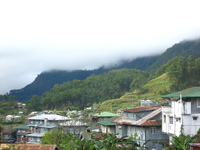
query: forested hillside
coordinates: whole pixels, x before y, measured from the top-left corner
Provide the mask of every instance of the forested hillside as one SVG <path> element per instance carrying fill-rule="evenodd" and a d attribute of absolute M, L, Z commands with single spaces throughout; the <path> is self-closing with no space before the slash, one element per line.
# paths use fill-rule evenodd
<path fill-rule="evenodd" d="M 135 78 L 131 84 L 132 90 L 131 92 L 127 92 L 126 94 L 119 98 L 105 101 L 101 104 L 99 109 L 103 111 L 108 111 L 115 112 L 118 110 L 132 107 L 139 106 L 140 99 L 141 100 L 147 100 L 149 99 L 153 101 L 160 101 L 162 96 L 169 93 L 187 88 L 195 86 L 200 86 L 200 58 L 196 58 L 193 56 L 189 56 L 187 60 L 185 57 L 176 57 L 169 61 L 158 69 L 157 72 L 151 75 L 150 78 L 146 79 L 148 82 L 145 84 L 141 84 L 141 87 L 137 88 L 134 87 L 138 87 L 138 82 L 133 82 L 136 81 Z"/>
<path fill-rule="evenodd" d="M 137 63 L 127 62 L 119 65 L 128 68 L 135 64 L 149 70 L 148 65 L 153 64 L 150 68 L 152 67 L 151 71 L 147 72 L 133 69 L 118 69 L 119 66 L 113 66 L 107 69 L 103 67 L 96 70 L 82 70 L 70 72 L 66 71 L 60 71 L 46 72 L 39 75 L 33 83 L 20 90 L 15 90 L 10 93 L 17 97 L 14 99 L 21 97 L 21 100 L 29 100 L 27 102 L 29 110 L 42 109 L 57 109 L 64 108 L 62 109 L 71 108 L 82 109 L 95 103 L 103 104 L 101 103 L 112 98 L 112 103 L 116 100 L 115 106 L 112 110 L 117 110 L 117 101 L 126 105 L 127 99 L 137 101 L 143 99 L 153 99 L 158 100 L 162 94 L 166 94 L 175 91 L 194 86 L 200 86 L 200 60 L 199 56 L 200 40 L 193 41 L 185 41 L 175 45 L 167 50 L 167 51 L 158 58 L 158 56 L 146 58 L 138 58 Z M 150 63 L 147 65 L 143 65 L 142 60 Z M 196 56 L 188 56 L 193 53 Z M 158 67 L 154 72 L 153 70 Z M 114 67 L 117 70 L 113 70 Z"/>
<path fill-rule="evenodd" d="M 36 79 L 30 84 L 23 88 L 18 90 L 11 90 L 9 94 L 10 96 L 14 96 L 18 101 L 25 101 L 29 100 L 32 96 L 32 95 L 36 95 L 40 97 L 41 95 L 49 90 L 54 87 L 55 84 L 62 84 L 62 83 L 74 80 L 83 80 L 90 76 L 91 75 L 95 74 L 96 75 L 100 74 L 105 73 L 111 70 L 118 69 L 126 68 L 144 70 L 150 66 L 159 56 L 152 56 L 148 57 L 143 57 L 132 60 L 123 60 L 117 64 L 116 65 L 108 66 L 104 66 L 97 69 L 91 70 L 82 70 L 68 71 L 56 70 L 44 72 L 38 75 Z"/>
<path fill-rule="evenodd" d="M 200 39 L 198 39 L 196 40 L 183 41 L 181 42 L 176 44 L 169 48 L 159 57 L 158 58 L 148 69 L 147 67 L 147 71 L 151 72 L 155 72 L 160 66 L 166 63 L 173 58 L 177 56 L 182 56 L 186 58 L 190 56 L 191 55 L 197 57 L 195 58 L 199 58 L 200 56 Z"/>
<path fill-rule="evenodd" d="M 76 79 L 80 80 L 84 80 L 85 79 L 89 76 L 93 74 L 99 74 L 109 71 L 105 68 L 98 68 L 100 69 L 92 70 L 83 70 L 69 71 L 55 70 L 51 71 L 43 72 L 37 76 L 35 80 L 30 84 L 23 88 L 19 90 L 11 90 L 9 94 L 10 96 L 14 96 L 18 101 L 25 101 L 29 100 L 32 96 L 33 95 L 41 96 L 44 93 L 54 87 L 55 84 L 61 84 L 65 82 L 71 81 Z"/>
<path fill-rule="evenodd" d="M 106 73 L 99 75 L 93 75 L 84 80 L 75 80 L 61 84 L 62 85 L 55 85 L 51 90 L 47 92 L 42 95 L 41 99 L 35 96 L 29 101 L 31 107 L 35 107 L 40 110 L 39 106 L 43 106 L 43 108 L 47 109 L 51 109 L 60 108 L 64 106 L 68 107 L 69 106 L 73 106 L 77 108 L 82 109 L 85 107 L 90 106 L 94 103 L 98 103 L 110 99 L 121 97 L 125 92 L 130 91 L 130 84 L 132 83 L 133 79 L 142 76 L 146 78 L 150 75 L 146 72 L 138 70 L 132 69 L 121 69 L 119 70 L 113 70 L 107 73 Z M 42 105 L 38 104 L 39 100 Z"/>
<path fill-rule="evenodd" d="M 61 108 L 66 109 L 70 108 L 79 109 L 83 109 L 95 103 L 101 104 L 105 104 L 106 100 L 112 99 L 112 103 L 105 105 L 104 109 L 112 108 L 113 111 L 122 108 L 122 104 L 125 106 L 130 105 L 130 101 L 134 100 L 136 103 L 140 100 L 145 99 L 159 100 L 162 95 L 189 87 L 196 86 L 200 86 L 200 58 L 196 58 L 193 56 L 191 56 L 186 59 L 185 57 L 176 57 L 172 59 L 165 64 L 160 67 L 155 73 L 150 75 L 148 72 L 132 69 L 125 69 L 113 70 L 103 74 L 99 75 L 93 75 L 84 80 L 75 80 L 64 83 L 60 85 L 56 85 L 49 91 L 43 94 L 41 98 L 34 96 L 32 98 L 28 103 L 29 109 L 35 108 L 40 109 L 59 109 Z"/>

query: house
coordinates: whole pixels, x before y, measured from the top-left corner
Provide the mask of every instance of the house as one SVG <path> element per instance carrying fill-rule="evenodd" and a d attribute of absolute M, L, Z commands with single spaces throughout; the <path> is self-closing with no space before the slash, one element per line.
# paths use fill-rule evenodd
<path fill-rule="evenodd" d="M 25 103 L 18 103 L 18 108 L 21 109 L 25 109 L 26 105 Z"/>
<path fill-rule="evenodd" d="M 89 123 L 86 122 L 82 120 L 78 119 L 71 119 L 71 120 L 61 123 L 60 124 L 61 127 L 64 127 L 62 128 L 70 133 L 75 134 L 81 134 L 87 131 L 88 126 L 89 128 Z"/>
<path fill-rule="evenodd" d="M 195 135 L 200 128 L 200 87 L 193 87 L 181 91 L 162 96 L 164 98 L 169 99 L 169 106 L 163 106 L 162 109 L 162 122 L 163 128 L 162 126 L 162 131 L 170 136 L 170 141 L 173 135 L 178 136 L 182 133 L 181 132 L 187 135 L 191 135 L 191 136 Z"/>
<path fill-rule="evenodd" d="M 189 144 L 190 146 L 190 150 L 200 150 L 200 143 L 191 143 Z"/>
<path fill-rule="evenodd" d="M 10 149 L 23 150 L 58 150 L 58 147 L 55 145 L 49 145 L 33 144 L 11 144 L 13 145 L 9 144 L 1 144 L 0 146 L 0 150 L 6 149 Z"/>
<path fill-rule="evenodd" d="M 108 112 L 104 112 L 98 111 L 98 113 L 94 114 L 92 117 L 90 128 L 91 131 L 99 131 L 100 127 L 100 124 L 99 126 L 98 122 L 103 121 L 112 117 L 117 116 L 119 117 L 119 115 L 112 113 Z"/>
<path fill-rule="evenodd" d="M 5 141 L 10 138 L 16 138 L 14 136 L 15 134 L 13 129 L 11 129 L 13 128 L 9 126 L 5 126 L 4 128 L 3 126 L 1 133 L 3 141 Z"/>
<path fill-rule="evenodd" d="M 153 104 L 154 103 L 150 100 L 141 100 L 140 102 L 140 106 L 144 106 Z"/>
<path fill-rule="evenodd" d="M 12 121 L 14 117 L 12 116 L 14 115 L 7 115 L 5 119 L 5 120 L 10 121 Z"/>
<path fill-rule="evenodd" d="M 71 119 L 63 116 L 52 114 L 41 114 L 43 115 L 39 115 L 31 117 L 28 118 L 27 126 L 29 126 L 31 134 L 26 134 L 26 137 L 28 137 L 28 142 L 26 143 L 33 144 L 39 144 L 41 142 L 42 136 L 44 136 L 45 133 L 48 132 L 53 129 L 57 129 L 57 125 L 60 123 L 65 122 L 68 120 L 70 120 Z"/>
<path fill-rule="evenodd" d="M 20 125 L 20 126 L 15 127 L 12 129 L 16 130 L 16 142 L 27 142 L 27 140 L 26 135 L 31 133 L 29 126 L 24 125 Z"/>
<path fill-rule="evenodd" d="M 163 134 L 162 131 L 161 126 L 162 128 L 162 124 L 161 117 L 162 119 L 161 111 L 161 107 L 151 105 L 149 106 L 139 107 L 131 109 L 125 109 L 122 117 L 115 120 L 116 124 L 116 134 L 117 132 L 119 138 L 126 136 L 130 137 L 130 136 L 134 137 L 137 142 L 142 145 L 143 144 L 150 149 L 154 149 L 158 150 L 162 149 L 162 144 L 160 144 L 160 143 L 169 141 L 168 140 L 168 136 L 167 134 Z M 146 144 L 144 142 L 148 141 Z"/>
<path fill-rule="evenodd" d="M 93 104 L 93 109 L 96 109 L 100 106 L 98 104 Z"/>
<path fill-rule="evenodd" d="M 108 119 L 98 122 L 97 122 L 100 126 L 100 130 L 104 133 L 112 134 L 116 134 L 116 123 L 113 121 L 116 120 L 118 117 L 119 119 L 119 116 L 116 116 L 112 117 Z"/>

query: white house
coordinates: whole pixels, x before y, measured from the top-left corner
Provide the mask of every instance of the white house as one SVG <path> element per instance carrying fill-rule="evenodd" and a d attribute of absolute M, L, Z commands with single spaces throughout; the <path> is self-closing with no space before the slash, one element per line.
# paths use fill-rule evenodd
<path fill-rule="evenodd" d="M 173 135 L 178 136 L 181 134 L 181 129 L 184 134 L 193 136 L 194 135 L 195 135 L 200 128 L 200 87 L 195 87 L 187 89 L 181 91 L 170 94 L 163 96 L 163 98 L 167 98 L 171 101 L 169 101 L 169 106 L 163 106 L 162 109 L 162 131 L 170 136 L 170 140 L 171 139 Z"/>
<path fill-rule="evenodd" d="M 87 131 L 88 126 L 89 128 L 89 124 L 88 122 L 81 119 L 71 119 L 71 120 L 61 123 L 60 122 L 60 126 L 62 126 L 64 130 L 68 131 L 69 133 L 76 134 L 81 134 Z"/>
<path fill-rule="evenodd" d="M 31 117 L 28 118 L 27 126 L 29 126 L 31 134 L 27 134 L 26 137 L 28 137 L 28 142 L 26 143 L 35 144 L 39 144 L 41 142 L 42 136 L 44 136 L 45 133 L 48 132 L 53 129 L 57 129 L 57 125 L 68 120 L 70 120 L 71 119 L 63 116 L 52 114 L 41 114 L 43 115 L 39 115 Z"/>

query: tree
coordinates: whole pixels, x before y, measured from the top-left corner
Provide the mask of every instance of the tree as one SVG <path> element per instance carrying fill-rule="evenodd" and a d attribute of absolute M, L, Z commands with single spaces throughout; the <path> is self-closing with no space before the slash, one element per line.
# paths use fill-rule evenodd
<path fill-rule="evenodd" d="M 32 97 L 27 103 L 27 107 L 29 111 L 40 111 L 41 109 L 41 102 L 40 98 L 36 95 L 32 96 Z"/>

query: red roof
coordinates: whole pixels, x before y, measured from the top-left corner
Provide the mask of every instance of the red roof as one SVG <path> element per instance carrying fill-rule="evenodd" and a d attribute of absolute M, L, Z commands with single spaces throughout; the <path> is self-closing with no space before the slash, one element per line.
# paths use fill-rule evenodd
<path fill-rule="evenodd" d="M 154 117 L 160 113 L 161 113 L 161 109 L 162 110 L 160 107 L 156 107 L 158 108 L 156 109 L 144 117 L 139 120 L 135 121 L 129 120 L 127 120 L 122 117 L 119 118 L 113 121 L 117 124 L 120 125 L 124 124 L 138 126 L 158 126 L 162 125 L 162 120 L 150 120 Z"/>
<path fill-rule="evenodd" d="M 58 149 L 56 145 L 48 145 L 34 144 L 14 144 L 14 146 L 16 149 L 25 150 L 57 150 Z M 8 148 L 13 145 L 10 144 L 1 144 L 0 149 L 7 148 Z"/>
<path fill-rule="evenodd" d="M 122 111 L 129 112 L 136 112 L 143 111 L 154 110 L 160 108 L 160 107 L 153 105 L 146 105 L 148 106 L 140 107 L 133 108 L 131 109 L 126 109 Z"/>
<path fill-rule="evenodd" d="M 151 120 L 147 121 L 140 125 L 143 126 L 161 126 L 162 124 L 162 120 Z"/>

